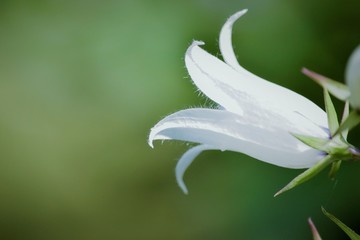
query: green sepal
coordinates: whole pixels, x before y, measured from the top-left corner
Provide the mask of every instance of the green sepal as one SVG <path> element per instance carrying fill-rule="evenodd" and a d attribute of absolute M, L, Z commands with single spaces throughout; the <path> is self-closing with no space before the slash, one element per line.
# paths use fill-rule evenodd
<path fill-rule="evenodd" d="M 330 140 L 328 139 L 321 138 L 309 136 L 299 134 L 291 133 L 290 134 L 305 144 L 315 149 L 322 151 L 327 151 L 327 144 L 328 144 Z"/>
<path fill-rule="evenodd" d="M 287 191 L 307 181 L 316 175 L 320 172 L 335 160 L 332 156 L 328 155 L 318 162 L 310 168 L 305 171 L 296 177 L 289 183 L 283 188 L 274 195 L 274 197 L 275 197 L 286 191 Z"/>
<path fill-rule="evenodd" d="M 350 152 L 352 156 L 351 157 L 352 160 L 356 160 L 359 161 L 360 159 L 360 150 L 357 148 L 351 145 L 349 145 L 349 152 Z"/>
<path fill-rule="evenodd" d="M 360 113 L 355 110 L 348 115 L 348 116 L 339 127 L 335 133 L 334 135 L 336 135 L 345 131 L 346 133 L 356 126 L 360 123 Z"/>
<path fill-rule="evenodd" d="M 327 90 L 334 96 L 339 99 L 343 101 L 346 101 L 350 96 L 350 91 L 348 86 L 342 83 L 333 80 L 314 72 L 309 70 L 305 68 L 302 68 L 302 73 L 314 80 L 318 84 L 325 89 L 329 89 Z"/>
<path fill-rule="evenodd" d="M 348 118 L 350 109 L 349 106 L 349 101 L 346 101 L 345 104 L 343 113 L 341 121 L 341 126 L 344 123 L 347 118 Z M 347 140 L 347 136 L 348 136 L 349 129 L 344 129 L 346 130 L 343 130 L 341 135 L 342 135 L 345 140 Z"/>
<path fill-rule="evenodd" d="M 308 224 L 309 223 L 313 236 L 313 240 L 322 240 L 320 234 L 319 234 L 317 229 L 316 228 L 315 224 L 312 221 L 310 217 L 308 220 Z"/>
<path fill-rule="evenodd" d="M 334 179 L 337 172 L 339 171 L 341 164 L 342 161 L 338 160 L 340 161 L 336 161 L 332 163 L 331 168 L 329 172 L 329 177 L 332 179 Z"/>
<path fill-rule="evenodd" d="M 332 179 L 334 179 L 341 166 L 342 161 L 336 161 L 332 163 L 331 168 L 329 172 L 329 177 Z M 346 101 L 345 104 L 341 121 L 341 125 L 344 122 L 349 115 L 349 101 Z M 347 141 L 348 131 L 346 128 L 341 134 L 342 138 L 344 139 L 341 139 L 345 142 Z"/>
<path fill-rule="evenodd" d="M 351 240 L 360 240 L 360 235 L 359 235 L 353 231 L 353 230 L 348 227 L 334 216 L 326 211 L 322 206 L 322 210 L 325 215 L 329 218 L 336 224 L 348 235 Z"/>
<path fill-rule="evenodd" d="M 333 136 L 334 136 L 339 127 L 339 124 L 336 111 L 330 96 L 328 91 L 325 87 L 324 89 L 324 95 L 325 107 L 327 115 L 329 129 L 332 137 Z"/>

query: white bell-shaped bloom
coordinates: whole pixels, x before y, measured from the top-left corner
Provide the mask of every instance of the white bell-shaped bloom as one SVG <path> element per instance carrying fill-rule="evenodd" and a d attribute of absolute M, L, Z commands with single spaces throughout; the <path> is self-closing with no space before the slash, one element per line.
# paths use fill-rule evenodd
<path fill-rule="evenodd" d="M 354 51 L 350 57 L 347 66 L 345 74 L 346 82 L 350 90 L 351 95 L 350 96 L 350 103 L 353 108 L 360 111 L 360 44 Z"/>
<path fill-rule="evenodd" d="M 230 17 L 221 30 L 219 43 L 224 62 L 213 56 L 198 46 L 204 43 L 196 41 L 188 48 L 185 57 L 186 67 L 195 85 L 209 98 L 220 105 L 218 109 L 200 108 L 181 110 L 164 118 L 151 129 L 148 143 L 153 147 L 153 140 L 179 140 L 200 144 L 192 148 L 181 157 L 176 168 L 176 176 L 179 185 L 186 194 L 187 190 L 182 178 L 185 171 L 196 156 L 205 150 L 227 150 L 240 152 L 265 162 L 279 166 L 290 168 L 309 168 L 323 158 L 324 153 L 307 146 L 291 135 L 291 133 L 324 138 L 329 137 L 326 113 L 311 101 L 300 95 L 290 90 L 265 80 L 249 72 L 239 65 L 234 54 L 231 41 L 232 26 L 235 21 L 247 11 L 243 10 Z"/>

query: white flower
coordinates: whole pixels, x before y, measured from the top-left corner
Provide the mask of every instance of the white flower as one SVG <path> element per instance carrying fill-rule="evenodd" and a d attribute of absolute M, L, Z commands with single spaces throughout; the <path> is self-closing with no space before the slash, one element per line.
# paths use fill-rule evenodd
<path fill-rule="evenodd" d="M 197 155 L 206 150 L 228 150 L 243 153 L 259 160 L 279 166 L 290 168 L 309 168 L 323 158 L 324 153 L 307 146 L 291 135 L 292 133 L 323 138 L 329 138 L 326 113 L 311 101 L 292 91 L 265 80 L 249 72 L 239 65 L 234 54 L 231 41 L 232 25 L 238 18 L 248 11 L 243 10 L 228 18 L 221 31 L 219 43 L 224 62 L 204 51 L 199 45 L 205 44 L 196 40 L 188 49 L 185 56 L 186 67 L 195 85 L 209 98 L 220 105 L 218 109 L 198 108 L 188 109 L 179 111 L 164 118 L 151 129 L 149 143 L 153 148 L 153 140 L 180 140 L 199 144 L 186 152 L 179 161 L 176 167 L 176 175 L 177 181 L 182 190 L 187 194 L 187 190 L 182 178 L 185 171 Z"/>
<path fill-rule="evenodd" d="M 350 98 L 350 102 L 351 106 L 357 110 L 360 110 L 360 46 L 358 46 L 354 51 L 349 59 L 346 70 L 345 76 L 347 85 L 349 86 L 350 94 L 351 92 Z"/>

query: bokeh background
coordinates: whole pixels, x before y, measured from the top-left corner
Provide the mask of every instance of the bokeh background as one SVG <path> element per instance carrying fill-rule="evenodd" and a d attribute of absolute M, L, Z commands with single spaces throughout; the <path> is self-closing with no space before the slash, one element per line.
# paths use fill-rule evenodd
<path fill-rule="evenodd" d="M 174 168 L 177 160 L 189 146 L 176 142 L 156 143 L 153 150 L 147 144 L 149 129 L 160 119 L 170 113 L 192 106 L 205 106 L 213 104 L 199 95 L 188 77 L 184 63 L 184 53 L 193 39 L 206 41 L 205 49 L 215 55 L 219 55 L 217 36 L 226 18 L 240 9 L 248 8 L 249 12 L 235 25 L 233 43 L 241 64 L 256 74 L 302 94 L 323 107 L 322 89 L 299 72 L 303 66 L 343 82 L 346 62 L 351 52 L 360 42 L 360 2 L 356 0 L 313 1 L 259 0 L 187 0 L 179 1 L 119 0 L 115 1 L 85 0 L 62 1 L 58 0 L 1 0 L 0 5 L 0 239 L 257 239 L 312 239 L 306 218 L 311 217 L 325 239 L 346 239 L 345 234 L 320 212 L 321 205 L 360 233 L 360 163 L 344 163 L 335 181 L 328 180 L 326 171 L 307 183 L 275 199 L 273 194 L 302 171 L 279 168 L 256 160 L 239 153 L 208 151 L 199 156 L 184 177 L 191 194 L 185 196 L 175 183 Z M 360 132 L 358 128 L 350 134 L 350 142 L 360 147 Z M 336 102 L 339 111 L 342 103 Z"/>

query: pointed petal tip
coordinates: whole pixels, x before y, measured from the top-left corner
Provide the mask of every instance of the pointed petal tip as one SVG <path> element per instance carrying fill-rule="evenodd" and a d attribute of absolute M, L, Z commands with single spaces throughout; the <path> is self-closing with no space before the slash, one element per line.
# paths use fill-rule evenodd
<path fill-rule="evenodd" d="M 220 32 L 219 40 L 219 44 L 221 55 L 222 55 L 225 62 L 234 69 L 238 71 L 247 73 L 247 70 L 240 66 L 238 62 L 232 46 L 232 28 L 234 23 L 249 10 L 245 9 L 242 10 L 237 12 L 232 15 L 227 19 L 222 28 Z"/>
<path fill-rule="evenodd" d="M 230 28 L 232 24 L 238 19 L 242 16 L 247 13 L 248 9 L 244 9 L 242 10 L 237 12 L 229 17 L 227 21 L 228 22 L 230 23 Z"/>
<path fill-rule="evenodd" d="M 246 14 L 248 11 L 248 9 L 244 9 L 242 10 L 241 10 L 234 14 L 235 15 L 241 15 L 239 16 Z"/>
<path fill-rule="evenodd" d="M 244 9 L 242 10 L 241 10 L 232 15 L 230 18 L 235 17 L 237 18 L 240 17 L 248 12 L 248 9 Z"/>

